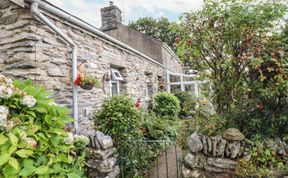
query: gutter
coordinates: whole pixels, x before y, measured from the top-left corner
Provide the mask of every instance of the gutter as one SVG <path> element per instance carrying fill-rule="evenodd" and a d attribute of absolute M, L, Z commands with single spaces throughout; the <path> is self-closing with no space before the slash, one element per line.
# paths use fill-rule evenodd
<path fill-rule="evenodd" d="M 28 1 L 32 2 L 31 7 L 31 11 L 33 16 L 40 19 L 41 20 L 55 32 L 72 47 L 72 79 L 73 95 L 73 109 L 74 127 L 77 134 L 78 132 L 78 110 L 77 91 L 77 86 L 73 84 L 75 83 L 73 81 L 75 81 L 77 76 L 77 47 L 75 43 L 65 34 L 56 26 L 46 17 L 39 11 L 38 6 L 41 1 L 37 0 L 30 0 Z"/>
<path fill-rule="evenodd" d="M 106 34 L 95 27 L 74 16 L 54 6 L 48 2 L 40 0 L 27 0 L 25 1 L 32 2 L 37 1 L 37 2 L 40 8 L 58 16 L 80 27 L 109 41 L 115 44 L 132 52 L 150 61 L 151 62 L 164 68 L 166 68 L 164 65 L 158 62 L 144 54 L 137 50 L 131 47 L 126 44 L 121 42 Z"/>

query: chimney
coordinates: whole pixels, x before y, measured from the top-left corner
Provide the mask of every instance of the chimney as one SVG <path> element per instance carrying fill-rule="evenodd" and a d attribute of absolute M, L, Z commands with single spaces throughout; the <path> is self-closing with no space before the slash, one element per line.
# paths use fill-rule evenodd
<path fill-rule="evenodd" d="M 106 31 L 117 28 L 117 24 L 122 22 L 122 18 L 121 15 L 122 13 L 120 9 L 115 5 L 114 5 L 113 1 L 110 1 L 108 7 L 101 8 L 102 28 L 101 26 L 101 30 L 103 31 Z"/>

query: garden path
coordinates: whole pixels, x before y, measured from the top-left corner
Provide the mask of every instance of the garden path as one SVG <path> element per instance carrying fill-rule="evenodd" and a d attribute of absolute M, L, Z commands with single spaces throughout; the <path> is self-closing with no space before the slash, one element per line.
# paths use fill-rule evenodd
<path fill-rule="evenodd" d="M 167 149 L 167 157 L 168 177 L 167 177 L 166 168 L 166 163 L 165 152 L 164 152 L 158 156 L 158 172 L 157 169 L 157 160 L 154 161 L 152 171 L 149 177 L 150 178 L 173 178 L 177 178 L 177 164 L 175 163 L 178 163 L 178 177 L 180 177 L 180 169 L 179 162 L 176 160 L 182 157 L 182 151 L 180 147 L 176 145 L 176 153 L 175 150 L 175 145 L 169 145 Z"/>

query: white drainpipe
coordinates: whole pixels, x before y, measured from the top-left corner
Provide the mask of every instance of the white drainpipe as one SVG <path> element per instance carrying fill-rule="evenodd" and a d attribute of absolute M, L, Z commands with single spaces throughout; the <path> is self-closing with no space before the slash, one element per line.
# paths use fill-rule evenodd
<path fill-rule="evenodd" d="M 38 8 L 38 4 L 42 2 L 38 0 L 30 0 L 31 3 L 32 1 L 31 10 L 31 11 L 33 15 L 41 20 L 47 25 L 54 31 L 64 40 L 72 47 L 72 84 L 71 84 L 73 88 L 73 109 L 74 127 L 77 134 L 78 132 L 78 110 L 77 91 L 77 86 L 74 85 L 74 81 L 76 80 L 77 74 L 77 47 L 75 43 L 65 34 L 56 26 L 46 17 L 40 12 Z"/>

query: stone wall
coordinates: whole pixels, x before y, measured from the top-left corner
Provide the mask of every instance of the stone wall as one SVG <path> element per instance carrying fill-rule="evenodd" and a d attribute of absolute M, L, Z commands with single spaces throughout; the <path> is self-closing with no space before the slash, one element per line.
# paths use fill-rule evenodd
<path fill-rule="evenodd" d="M 162 46 L 162 51 L 163 65 L 167 67 L 168 70 L 178 73 L 183 73 L 183 65 L 181 61 L 180 63 L 180 60 L 176 55 L 170 48 L 169 46 L 163 43 Z"/>
<path fill-rule="evenodd" d="M 85 173 L 88 178 L 114 178 L 119 177 L 120 171 L 119 167 L 116 163 L 117 159 L 115 154 L 116 150 L 113 146 L 113 143 L 111 137 L 103 134 L 103 133 L 98 131 L 96 132 L 90 132 L 89 136 L 90 142 L 87 148 L 86 149 L 86 162 Z"/>
<path fill-rule="evenodd" d="M 188 142 L 188 152 L 184 159 L 184 163 L 182 167 L 182 171 L 183 177 L 236 177 L 235 173 L 238 162 L 236 162 L 240 159 L 250 161 L 252 152 L 252 144 L 249 140 L 245 139 L 244 135 L 236 129 L 232 128 L 225 131 L 222 136 L 211 137 L 194 133 L 189 137 Z M 269 148 L 279 155 L 283 157 L 284 160 L 287 159 L 288 147 L 286 143 L 276 140 L 276 142 L 272 141 L 273 144 L 268 145 Z M 277 175 L 276 171 L 270 175 Z M 274 177 L 279 177 L 277 176 L 271 176 Z"/>
<path fill-rule="evenodd" d="M 34 19 L 31 14 L 29 9 L 25 9 L 12 3 L 7 0 L 0 0 L 0 72 L 12 78 L 30 78 L 47 89 L 53 91 L 56 99 L 57 104 L 68 106 L 70 109 L 72 104 L 71 79 L 71 70 L 72 66 L 71 57 L 71 48 L 58 36 L 44 24 Z M 139 98 L 143 101 L 145 97 L 146 87 L 144 80 L 143 74 L 148 73 L 153 93 L 157 92 L 159 77 L 165 78 L 166 74 L 166 69 L 126 49 L 120 47 L 98 36 L 47 12 L 43 12 L 47 17 L 76 43 L 78 47 L 78 64 L 84 62 L 82 68 L 85 73 L 95 77 L 99 80 L 101 84 L 100 88 L 95 88 L 90 91 L 85 91 L 79 88 L 78 100 L 80 133 L 94 129 L 92 118 L 93 108 L 99 108 L 105 98 L 110 96 L 110 81 L 108 80 L 110 67 L 118 68 L 125 79 L 120 85 L 121 93 L 130 95 L 133 99 Z"/>

